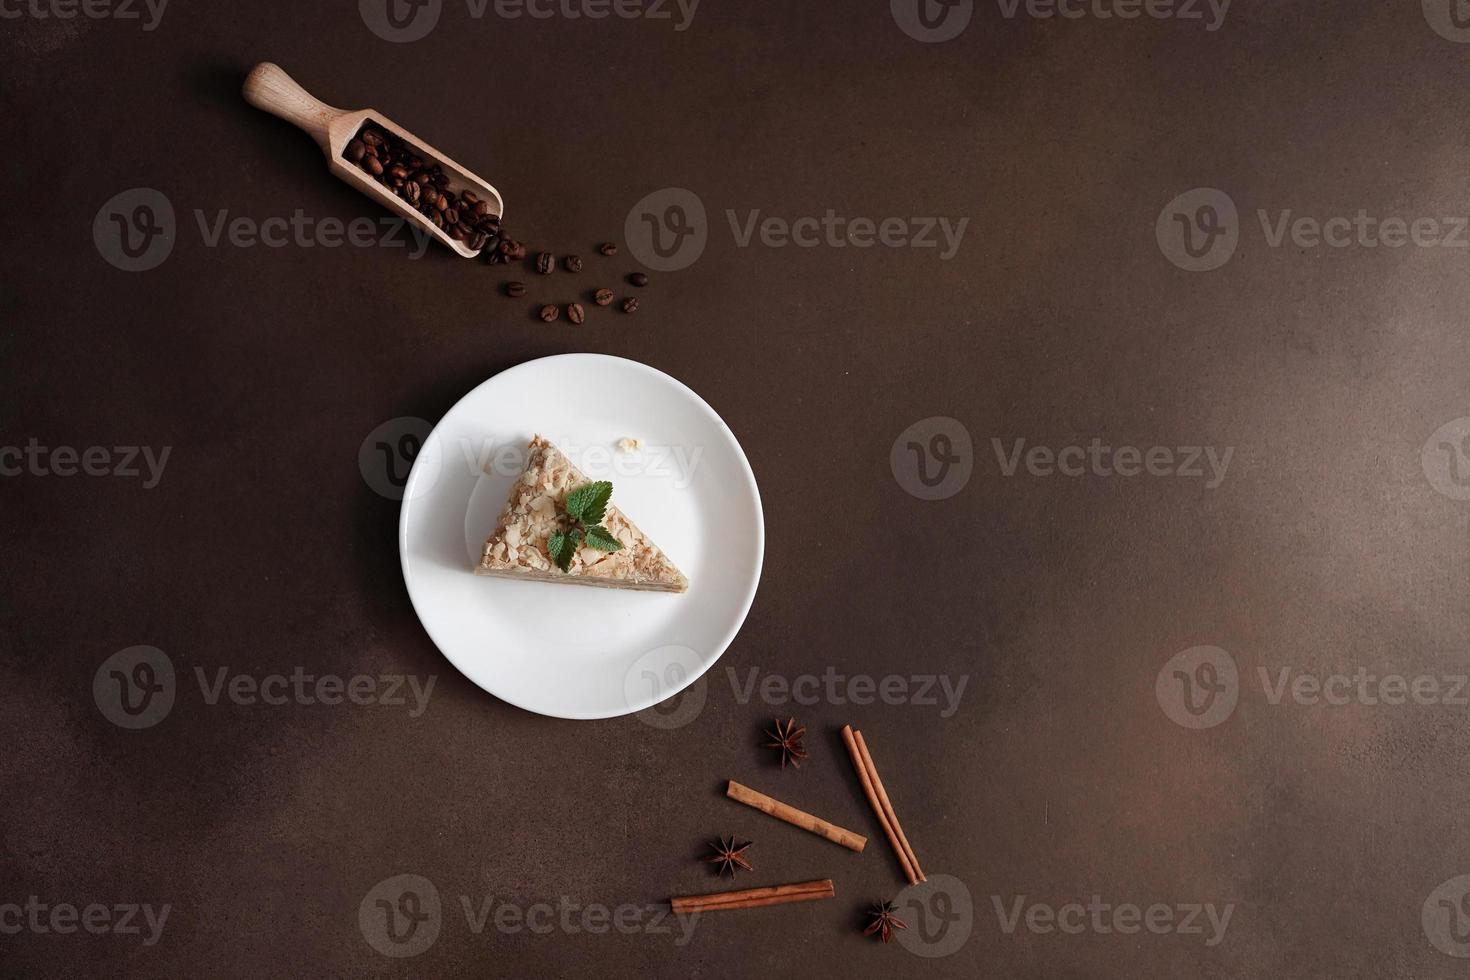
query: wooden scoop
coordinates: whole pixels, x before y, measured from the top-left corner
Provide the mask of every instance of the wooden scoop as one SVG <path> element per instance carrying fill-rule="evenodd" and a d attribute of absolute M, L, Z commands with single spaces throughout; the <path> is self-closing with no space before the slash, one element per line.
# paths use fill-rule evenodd
<path fill-rule="evenodd" d="M 372 109 L 350 111 L 328 106 L 315 98 L 278 66 L 264 61 L 254 67 L 243 84 L 243 95 L 250 104 L 287 120 L 311 135 L 326 155 L 331 172 L 385 206 L 398 213 L 463 257 L 475 257 L 480 251 L 450 236 L 407 202 L 343 156 L 345 148 L 367 122 L 408 142 L 422 158 L 439 164 L 450 179 L 449 190 L 457 195 L 468 189 L 481 200 L 489 202 L 493 215 L 503 215 L 503 201 L 497 189 L 413 134 Z"/>

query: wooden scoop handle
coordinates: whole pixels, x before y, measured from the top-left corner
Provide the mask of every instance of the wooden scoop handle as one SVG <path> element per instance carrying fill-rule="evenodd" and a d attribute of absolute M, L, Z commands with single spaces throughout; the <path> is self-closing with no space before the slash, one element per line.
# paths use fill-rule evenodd
<path fill-rule="evenodd" d="M 312 136 L 326 153 L 330 155 L 329 127 L 332 122 L 346 112 L 317 100 L 275 63 L 263 62 L 256 65 L 247 77 L 243 86 L 244 97 L 251 105 L 268 112 L 297 126 Z"/>

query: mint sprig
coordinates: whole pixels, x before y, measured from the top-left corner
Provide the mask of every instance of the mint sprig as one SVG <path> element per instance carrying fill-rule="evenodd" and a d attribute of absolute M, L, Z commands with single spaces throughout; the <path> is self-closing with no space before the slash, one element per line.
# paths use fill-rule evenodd
<path fill-rule="evenodd" d="M 613 489 L 610 481 L 597 481 L 586 484 L 567 494 L 564 504 L 568 520 L 575 525 L 568 530 L 552 532 L 548 540 L 548 550 L 552 559 L 562 571 L 567 571 L 576 552 L 584 542 L 587 547 L 606 552 L 616 552 L 623 546 L 602 523 Z"/>

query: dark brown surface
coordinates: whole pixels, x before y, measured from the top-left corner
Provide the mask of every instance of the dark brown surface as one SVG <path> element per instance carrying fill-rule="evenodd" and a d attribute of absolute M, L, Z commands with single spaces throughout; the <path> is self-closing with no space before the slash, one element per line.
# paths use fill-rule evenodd
<path fill-rule="evenodd" d="M 1093 977 L 1463 976 L 1463 963 L 1436 949 L 1420 915 L 1439 884 L 1466 872 L 1466 706 L 1269 703 L 1256 669 L 1445 676 L 1467 671 L 1470 503 L 1436 491 L 1419 453 L 1436 428 L 1470 412 L 1469 251 L 1458 248 L 1269 248 L 1255 212 L 1445 218 L 1470 214 L 1470 48 L 1439 37 L 1415 2 L 1238 3 L 1215 33 L 1198 22 L 1007 19 L 989 2 L 955 41 L 923 45 L 899 31 L 886 3 L 701 3 L 688 30 L 649 20 L 473 20 L 453 1 L 428 39 L 391 45 L 367 30 L 354 3 L 173 1 L 153 32 L 118 20 L 0 20 L 0 108 L 9 134 L 0 319 L 0 445 L 173 447 L 162 481 L 25 474 L 0 480 L 4 560 L 0 565 L 0 901 L 171 904 L 162 938 L 0 933 L 5 976 L 779 976 Z M 768 534 L 764 580 L 744 630 L 707 679 L 703 711 L 672 731 L 627 718 L 579 724 L 528 715 L 483 694 L 444 662 L 414 618 L 398 572 L 395 505 L 366 486 L 355 457 L 367 432 L 398 415 L 434 420 L 480 379 L 532 357 L 579 349 L 619 354 L 665 369 L 702 394 L 740 437 L 762 488 Z M 246 70 L 273 59 L 329 103 L 376 107 L 497 183 L 518 236 L 608 263 L 594 252 L 645 193 L 686 186 L 709 208 L 710 246 L 690 269 L 654 276 L 635 319 L 595 308 L 586 327 L 539 323 L 532 300 L 500 295 L 506 274 L 434 249 L 419 262 L 386 248 L 205 248 L 193 215 L 377 217 L 368 201 L 331 177 L 311 140 L 238 97 Z M 755 839 L 740 887 L 832 876 L 835 901 L 706 916 L 691 936 L 469 931 L 459 902 L 641 905 L 719 887 L 697 858 L 720 832 Z M 861 936 L 865 908 L 902 884 L 836 735 L 846 721 L 863 728 L 922 865 L 960 879 L 975 903 L 972 934 L 953 955 L 927 960 Z M 1001 476 L 990 439 L 1084 445 L 1095 436 L 1113 445 L 1235 447 L 1227 479 Z M 971 221 L 953 261 L 933 249 L 737 247 L 725 210 L 785 216 L 947 216 Z M 192 671 L 436 675 L 429 708 L 205 704 Z M 995 905 L 1090 901 L 1234 905 L 1226 935 L 1005 932 Z M 826 671 L 969 678 L 959 706 L 741 703 L 748 672 L 792 680 Z M 1168 200 L 1196 186 L 1224 189 L 1241 209 L 1241 247 L 1217 272 L 1181 272 L 1160 252 L 1154 221 Z M 127 274 L 104 262 L 90 236 L 97 209 L 128 187 L 158 188 L 179 213 L 178 244 L 159 269 Z M 92 675 L 113 652 L 144 643 L 168 652 L 182 687 L 170 716 L 143 732 L 113 726 L 92 699 Z M 376 883 L 403 872 L 433 880 L 445 906 L 439 939 L 418 958 L 389 960 L 366 943 L 357 908 Z M 898 433 L 931 415 L 958 418 L 974 438 L 974 474 L 958 495 L 931 503 L 906 494 L 888 468 Z M 1154 680 L 1174 653 L 1205 643 L 1229 650 L 1241 672 L 1240 705 L 1222 725 L 1197 732 L 1169 721 Z M 858 856 L 721 799 L 732 776 L 872 838 Z M 773 713 L 806 722 L 810 760 L 782 773 L 759 743 Z"/>

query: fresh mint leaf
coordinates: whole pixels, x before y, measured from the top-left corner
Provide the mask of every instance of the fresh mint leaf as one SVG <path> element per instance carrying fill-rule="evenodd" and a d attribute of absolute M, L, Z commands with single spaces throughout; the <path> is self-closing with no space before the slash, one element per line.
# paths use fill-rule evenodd
<path fill-rule="evenodd" d="M 571 535 L 558 531 L 551 534 L 548 540 L 548 550 L 553 560 L 562 571 L 567 571 L 577 548 L 576 542 Z"/>
<path fill-rule="evenodd" d="M 578 488 L 567 495 L 565 505 L 568 515 L 583 525 L 588 526 L 600 524 L 604 517 L 612 492 L 612 484 L 607 481 L 596 481 Z"/>
<path fill-rule="evenodd" d="M 548 538 L 547 546 L 552 559 L 562 571 L 567 572 L 577 551 L 585 543 L 589 547 L 606 552 L 619 551 L 623 546 L 601 523 L 609 503 L 613 485 L 607 481 L 597 481 L 585 485 L 565 495 L 564 507 L 568 516 L 576 525 L 565 531 L 554 531 Z"/>
<path fill-rule="evenodd" d="M 586 542 L 588 546 L 597 550 L 607 552 L 619 551 L 622 547 L 621 542 L 611 534 L 610 530 L 599 524 L 588 528 L 586 534 Z"/>

